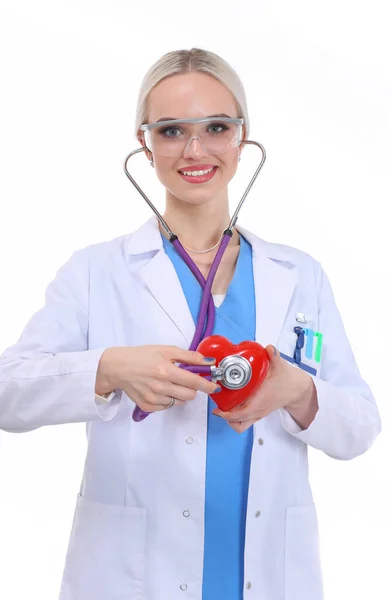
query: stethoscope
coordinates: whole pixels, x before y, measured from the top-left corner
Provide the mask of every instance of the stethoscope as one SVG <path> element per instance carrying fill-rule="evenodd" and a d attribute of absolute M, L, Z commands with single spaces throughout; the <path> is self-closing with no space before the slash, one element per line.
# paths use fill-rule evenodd
<path fill-rule="evenodd" d="M 239 212 L 246 198 L 261 170 L 266 158 L 266 152 L 263 146 L 257 142 L 248 140 L 240 142 L 244 144 L 255 145 L 261 150 L 262 158 L 231 219 L 229 226 L 224 232 L 218 249 L 206 280 L 197 266 L 183 247 L 176 234 L 172 232 L 168 225 L 155 207 L 128 171 L 127 166 L 128 160 L 133 156 L 148 149 L 144 147 L 132 151 L 126 158 L 124 162 L 124 169 L 128 178 L 153 211 L 169 237 L 170 241 L 177 252 L 193 273 L 203 290 L 202 299 L 195 332 L 189 350 L 196 350 L 200 342 L 212 334 L 215 318 L 215 307 L 211 291 L 214 279 L 221 260 L 233 234 L 233 229 L 238 219 Z M 202 375 L 214 382 L 220 381 L 222 385 L 231 389 L 239 389 L 245 386 L 251 377 L 251 367 L 243 357 L 232 355 L 224 358 L 218 366 L 199 366 L 180 364 L 179 367 L 194 373 Z M 150 413 L 143 411 L 137 405 L 133 414 L 133 420 L 139 422 L 146 418 Z"/>

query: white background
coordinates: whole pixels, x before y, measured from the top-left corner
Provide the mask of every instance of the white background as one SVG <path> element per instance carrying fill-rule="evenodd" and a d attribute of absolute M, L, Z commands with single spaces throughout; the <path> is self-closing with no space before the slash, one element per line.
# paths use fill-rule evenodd
<path fill-rule="evenodd" d="M 311 449 L 311 479 L 319 517 L 326 600 L 390 599 L 390 454 L 390 301 L 390 113 L 391 99 L 389 27 L 390 15 L 387 1 L 335 0 L 263 0 L 177 2 L 103 0 L 1 0 L 0 47 L 2 61 L 1 92 L 0 352 L 16 341 L 29 317 L 42 306 L 45 287 L 74 250 L 126 233 L 138 227 L 151 213 L 122 171 L 122 159 L 137 145 L 133 133 L 136 98 L 141 79 L 152 63 L 169 50 L 199 46 L 221 54 L 239 73 L 247 91 L 251 123 L 251 137 L 264 143 L 269 157 L 238 222 L 268 240 L 294 245 L 312 254 L 327 270 L 361 373 L 373 388 L 383 420 L 383 431 L 370 451 L 352 461 L 340 462 Z M 52 600 L 57 597 L 86 448 L 84 424 L 51 427 L 20 435 L 0 432 L 0 597 L 9 600 Z M 238 200 L 258 159 L 253 148 L 247 148 L 231 191 L 232 208 Z M 160 185 L 151 181 L 151 169 L 140 167 L 133 163 L 142 186 L 163 211 L 164 193 Z"/>

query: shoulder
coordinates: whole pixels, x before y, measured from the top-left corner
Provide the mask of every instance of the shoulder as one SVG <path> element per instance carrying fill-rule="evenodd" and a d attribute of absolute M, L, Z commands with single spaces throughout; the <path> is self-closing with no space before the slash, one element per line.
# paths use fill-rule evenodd
<path fill-rule="evenodd" d="M 98 263 L 102 266 L 111 266 L 114 262 L 117 264 L 132 255 L 149 254 L 150 252 L 157 251 L 162 248 L 162 237 L 159 230 L 156 217 L 154 216 L 132 231 L 124 234 L 112 239 L 89 245 L 76 251 L 76 253 L 82 261 L 92 264 Z"/>
<path fill-rule="evenodd" d="M 321 267 L 320 263 L 309 253 L 295 247 L 280 243 L 263 242 L 269 247 L 269 253 L 271 254 L 275 253 L 281 256 L 285 256 L 289 262 L 295 266 L 300 271 L 309 271 L 317 272 Z"/>
<path fill-rule="evenodd" d="M 78 263 L 82 268 L 88 270 L 91 265 L 96 264 L 103 266 L 113 262 L 117 261 L 123 257 L 127 244 L 132 234 L 131 233 L 127 233 L 112 239 L 99 242 L 88 245 L 75 250 L 70 258 L 74 263 Z"/>
<path fill-rule="evenodd" d="M 251 232 L 241 228 L 240 231 L 251 245 L 254 257 L 258 262 L 259 268 L 262 268 L 262 260 L 272 261 L 277 264 L 280 268 L 291 272 L 295 280 L 298 287 L 304 295 L 310 295 L 317 294 L 324 283 L 325 275 L 323 268 L 320 262 L 309 253 L 299 248 L 285 244 L 268 241 L 259 237 Z"/>
<path fill-rule="evenodd" d="M 97 281 L 100 285 L 104 284 L 108 276 L 112 276 L 123 275 L 124 260 L 125 248 L 131 234 L 125 234 L 113 239 L 87 245 L 74 250 L 69 254 L 67 259 L 57 268 L 54 278 L 59 285 L 63 284 L 70 288 L 82 290 L 88 295 L 90 292 L 92 281 Z"/>
<path fill-rule="evenodd" d="M 298 248 L 288 245 L 280 243 L 268 241 L 259 237 L 255 234 L 242 228 L 241 232 L 244 236 L 251 244 L 255 253 L 269 259 L 279 263 L 287 268 L 296 268 L 300 271 L 312 271 L 317 272 L 321 267 L 319 261 L 310 254 Z"/>

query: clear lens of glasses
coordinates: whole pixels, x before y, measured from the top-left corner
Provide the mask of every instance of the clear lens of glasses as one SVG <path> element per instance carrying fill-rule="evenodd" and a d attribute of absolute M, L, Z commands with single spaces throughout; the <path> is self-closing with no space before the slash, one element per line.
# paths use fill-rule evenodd
<path fill-rule="evenodd" d="M 192 145 L 199 143 L 207 154 L 216 155 L 222 154 L 238 146 L 242 139 L 242 129 L 243 119 L 217 118 L 189 120 L 180 119 L 142 125 L 140 129 L 144 131 L 146 147 L 153 153 L 165 157 L 180 157 L 192 150 Z"/>

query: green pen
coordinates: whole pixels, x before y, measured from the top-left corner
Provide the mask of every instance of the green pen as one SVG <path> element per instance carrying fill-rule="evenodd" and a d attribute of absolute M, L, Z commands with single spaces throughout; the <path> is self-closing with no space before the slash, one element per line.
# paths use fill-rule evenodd
<path fill-rule="evenodd" d="M 322 350 L 323 336 L 323 334 L 319 332 L 315 332 L 315 334 L 314 334 L 317 338 L 317 343 L 316 347 L 315 360 L 316 362 L 320 363 Z"/>

